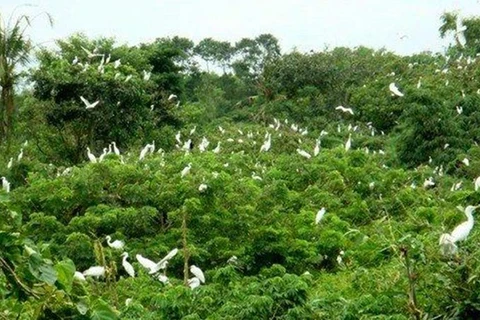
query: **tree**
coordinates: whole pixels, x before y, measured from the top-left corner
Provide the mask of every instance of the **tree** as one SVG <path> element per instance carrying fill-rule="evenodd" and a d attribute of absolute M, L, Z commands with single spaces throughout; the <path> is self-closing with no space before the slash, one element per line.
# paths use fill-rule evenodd
<path fill-rule="evenodd" d="M 480 52 L 480 17 L 470 17 L 462 20 L 462 24 L 467 28 L 463 31 L 466 41 L 464 49 L 458 42 L 456 39 L 456 45 L 453 47 L 457 50 L 472 56 Z M 441 20 L 442 24 L 439 29 L 440 34 L 441 38 L 445 38 L 446 34 L 455 34 L 457 32 L 456 27 L 456 22 L 458 15 L 457 13 L 447 12 L 441 16 Z"/>
<path fill-rule="evenodd" d="M 6 21 L 0 13 L 0 85 L 1 89 L 0 104 L 0 142 L 9 139 L 13 132 L 15 108 L 15 103 L 14 99 L 15 93 L 15 86 L 18 82 L 20 75 L 18 68 L 25 65 L 29 60 L 29 54 L 32 48 L 32 42 L 25 33 L 27 28 L 31 26 L 31 21 L 39 16 L 37 15 L 32 19 L 26 15 L 21 15 L 16 18 L 12 14 Z M 52 23 L 51 17 L 47 14 L 51 25 Z"/>

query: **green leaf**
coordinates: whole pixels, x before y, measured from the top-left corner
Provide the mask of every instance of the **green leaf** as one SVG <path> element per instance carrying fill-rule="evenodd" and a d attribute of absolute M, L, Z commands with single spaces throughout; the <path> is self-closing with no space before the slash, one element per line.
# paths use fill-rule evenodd
<path fill-rule="evenodd" d="M 91 317 L 92 320 L 105 320 L 118 319 L 117 315 L 107 303 L 102 300 L 98 299 L 100 300 L 97 300 L 92 308 L 92 312 Z"/>
<path fill-rule="evenodd" d="M 68 293 L 71 291 L 74 273 L 75 273 L 75 266 L 72 260 L 68 259 L 67 259 L 56 264 L 55 269 L 57 273 L 57 285 L 62 288 L 60 289 L 65 289 Z"/>

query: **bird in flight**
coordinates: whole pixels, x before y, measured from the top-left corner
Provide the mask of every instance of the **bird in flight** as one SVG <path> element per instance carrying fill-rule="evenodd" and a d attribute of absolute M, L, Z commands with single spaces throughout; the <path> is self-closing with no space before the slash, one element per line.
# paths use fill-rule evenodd
<path fill-rule="evenodd" d="M 91 109 L 95 107 L 100 101 L 98 100 L 93 103 L 91 103 L 86 99 L 82 96 L 80 96 L 80 98 L 85 105 L 86 107 L 86 109 Z"/>

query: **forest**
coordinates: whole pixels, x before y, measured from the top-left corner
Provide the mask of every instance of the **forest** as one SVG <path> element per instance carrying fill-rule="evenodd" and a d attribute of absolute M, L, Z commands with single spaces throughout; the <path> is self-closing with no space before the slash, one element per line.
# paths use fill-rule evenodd
<path fill-rule="evenodd" d="M 317 52 L 282 52 L 278 39 L 270 33 L 232 43 L 209 38 L 196 42 L 176 35 L 133 46 L 119 43 L 110 38 L 90 38 L 81 33 L 57 40 L 54 48 L 41 47 L 29 40 L 30 16 L 11 19 L 0 15 L 0 223 L 0 319 L 478 319 L 480 315 L 480 228 L 474 223 L 480 196 L 480 17 L 463 18 L 447 12 L 440 17 L 439 37 L 452 37 L 455 41 L 442 53 L 425 52 L 404 56 L 382 49 L 336 47 Z"/>

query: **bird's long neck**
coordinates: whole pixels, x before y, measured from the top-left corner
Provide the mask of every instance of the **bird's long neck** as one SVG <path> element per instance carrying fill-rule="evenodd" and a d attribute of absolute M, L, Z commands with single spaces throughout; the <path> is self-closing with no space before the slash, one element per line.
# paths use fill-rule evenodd
<path fill-rule="evenodd" d="M 474 220 L 473 216 L 471 212 L 465 212 L 466 218 L 467 216 L 467 221 L 471 223 L 475 222 L 474 221 Z"/>

